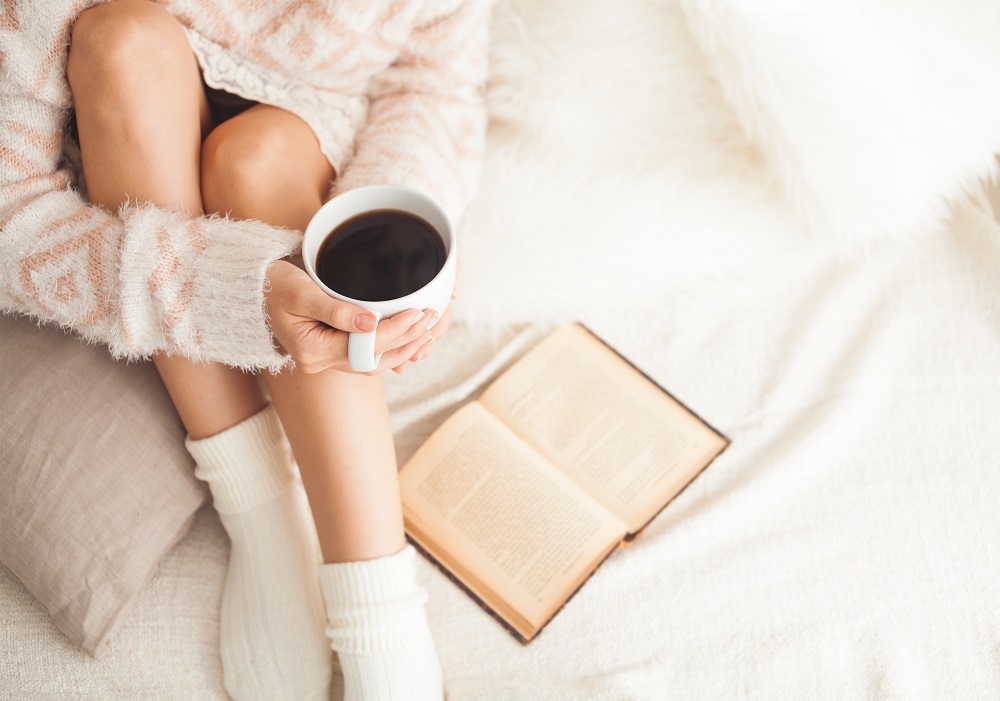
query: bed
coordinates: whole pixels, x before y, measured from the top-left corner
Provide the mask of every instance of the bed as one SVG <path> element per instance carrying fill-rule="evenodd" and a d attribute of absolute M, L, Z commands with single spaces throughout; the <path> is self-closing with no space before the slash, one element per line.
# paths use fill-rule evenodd
<path fill-rule="evenodd" d="M 418 562 L 449 701 L 654 701 L 664 699 L 985 699 L 1000 696 L 1000 550 L 1000 228 L 987 192 L 955 201 L 945 226 L 923 236 L 884 242 L 849 257 L 804 234 L 775 196 L 756 185 L 754 160 L 739 172 L 689 154 L 682 169 L 674 162 L 685 150 L 717 148 L 736 125 L 732 118 L 680 123 L 659 138 L 664 163 L 627 169 L 621 149 L 593 148 L 589 182 L 575 170 L 570 146 L 551 140 L 533 162 L 524 154 L 537 134 L 511 137 L 495 84 L 490 156 L 474 212 L 454 326 L 430 359 L 386 380 L 401 465 L 442 420 L 469 399 L 556 324 L 577 317 L 732 440 L 732 446 L 663 512 L 632 546 L 615 554 L 532 644 L 523 647 L 426 560 Z M 205 507 L 150 581 L 105 658 L 97 662 L 72 647 L 16 579 L 0 573 L 0 699 L 224 699 L 216 623 L 229 544 L 213 509 Z M 654 262 L 632 252 L 633 264 L 612 257 L 604 279 L 589 261 L 599 249 L 606 225 L 582 199 L 579 213 L 568 211 L 574 193 L 599 191 L 602 197 L 628 202 L 649 190 L 661 193 L 643 215 L 664 225 Z M 644 2 L 632 14 L 659 22 L 634 29 L 636 38 L 658 33 L 680 53 L 665 74 L 682 106 L 712 88 L 706 68 L 679 50 L 685 25 L 675 5 Z M 509 41 L 530 41 L 561 3 L 540 1 L 530 19 L 500 18 Z M 528 263 L 517 236 L 557 235 L 560 226 L 576 229 L 580 245 L 570 254 L 542 241 Z M 484 223 L 509 200 L 525 204 L 510 216 L 511 238 Z M 584 10 L 562 30 L 571 37 L 589 21 Z M 510 171 L 530 167 L 522 182 L 500 188 Z M 563 188 L 544 187 L 551 172 L 564 172 Z M 525 312 L 504 315 L 497 296 Z M 576 294 L 580 280 L 590 280 L 597 292 Z"/>

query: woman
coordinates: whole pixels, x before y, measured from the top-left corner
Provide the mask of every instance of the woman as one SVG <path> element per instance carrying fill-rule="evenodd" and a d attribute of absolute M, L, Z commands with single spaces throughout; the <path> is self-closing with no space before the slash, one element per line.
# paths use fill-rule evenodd
<path fill-rule="evenodd" d="M 440 699 L 440 671 L 423 608 L 426 595 L 415 581 L 413 548 L 405 544 L 387 410 L 378 376 L 350 373 L 346 358 L 346 333 L 374 329 L 376 320 L 364 310 L 329 298 L 288 260 L 308 220 L 328 195 L 370 183 L 406 184 L 427 191 L 456 219 L 475 182 L 485 129 L 480 89 L 485 76 L 487 5 L 479 0 L 239 3 L 228 9 L 210 0 L 117 0 L 85 10 L 38 0 L 8 9 L 0 22 L 0 52 L 5 74 L 0 112 L 4 151 L 0 158 L 0 299 L 6 307 L 73 328 L 86 337 L 107 343 L 116 355 L 153 357 L 189 434 L 187 443 L 233 544 L 222 604 L 221 641 L 226 690 L 237 700 L 329 698 L 332 644 L 344 672 L 346 699 Z M 411 309 L 377 325 L 381 371 L 423 358 L 447 324 Z M 75 113 L 89 206 L 68 186 L 75 174 L 59 158 L 71 103 Z M 315 523 L 315 533 L 293 495 L 291 463 L 283 448 L 282 424 L 298 464 Z M 317 535 L 324 562 L 317 571 L 313 541 Z"/>

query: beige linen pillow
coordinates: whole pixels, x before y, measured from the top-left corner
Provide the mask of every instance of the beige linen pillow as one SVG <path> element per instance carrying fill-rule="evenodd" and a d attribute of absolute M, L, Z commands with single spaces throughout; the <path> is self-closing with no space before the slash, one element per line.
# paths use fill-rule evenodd
<path fill-rule="evenodd" d="M 192 475 L 192 462 L 183 445 L 184 431 L 152 363 L 129 364 L 113 361 L 105 347 L 89 345 L 52 327 L 39 328 L 29 319 L 0 316 L 0 561 L 45 606 L 56 625 L 86 653 L 100 658 L 163 555 L 187 532 L 196 509 L 205 501 L 206 490 Z"/>

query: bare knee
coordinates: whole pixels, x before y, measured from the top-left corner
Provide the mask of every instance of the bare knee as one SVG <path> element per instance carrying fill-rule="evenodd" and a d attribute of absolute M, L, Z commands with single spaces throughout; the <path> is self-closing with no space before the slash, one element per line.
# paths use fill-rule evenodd
<path fill-rule="evenodd" d="M 67 72 L 70 85 L 74 93 L 97 86 L 104 90 L 131 89 L 150 80 L 149 71 L 159 66 L 167 66 L 176 61 L 179 55 L 190 58 L 191 51 L 179 22 L 163 8 L 147 0 L 117 0 L 84 10 L 73 26 Z"/>
<path fill-rule="evenodd" d="M 234 215 L 243 218 L 256 218 L 256 214 L 249 210 L 256 206 L 264 205 L 282 189 L 280 185 L 289 164 L 290 139 L 282 129 L 264 125 L 257 121 L 242 124 L 239 118 L 222 123 L 212 131 L 202 145 L 201 162 L 202 198 L 207 212 L 227 212 L 235 210 Z"/>

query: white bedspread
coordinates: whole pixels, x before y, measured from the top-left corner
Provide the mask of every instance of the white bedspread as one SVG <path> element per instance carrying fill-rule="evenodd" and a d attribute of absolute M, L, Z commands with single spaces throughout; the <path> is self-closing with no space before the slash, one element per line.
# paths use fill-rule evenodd
<path fill-rule="evenodd" d="M 420 577 L 430 592 L 429 611 L 450 701 L 560 701 L 938 699 L 1000 699 L 1000 334 L 1000 229 L 985 202 L 962 205 L 947 231 L 906 244 L 886 244 L 851 262 L 841 262 L 803 238 L 770 188 L 761 161 L 748 147 L 675 1 L 507 0 L 498 14 L 491 93 L 491 137 L 483 188 L 463 250 L 463 319 L 536 319 L 539 324 L 498 331 L 466 323 L 455 327 L 430 359 L 387 381 L 401 463 L 443 419 L 549 330 L 541 324 L 585 308 L 581 319 L 729 437 L 734 444 L 629 547 L 613 556 L 531 646 L 523 647 L 431 565 L 421 560 Z M 98 663 L 73 649 L 15 579 L 0 571 L 0 700 L 223 699 L 216 627 L 228 545 L 214 512 L 208 507 L 152 579 L 105 659 Z M 607 246 L 609 230 L 626 237 L 619 247 Z"/>
<path fill-rule="evenodd" d="M 420 577 L 430 592 L 429 612 L 451 701 L 726 699 L 982 699 L 1000 697 L 1000 613 L 996 593 L 1000 570 L 1000 228 L 983 203 L 962 207 L 947 234 L 905 247 L 886 245 L 858 262 L 839 263 L 818 253 L 754 286 L 711 289 L 664 309 L 660 318 L 584 319 L 603 336 L 733 440 L 733 446 L 663 513 L 631 548 L 615 554 L 531 646 L 522 647 L 431 565 L 421 559 Z M 228 545 L 213 511 L 204 509 L 189 536 L 168 556 L 104 661 L 97 663 L 71 648 L 28 594 L 9 575 L 0 575 L 0 699 L 223 699 L 215 628 Z M 469 325 L 454 328 L 433 359 L 387 381 L 403 461 L 438 423 L 547 330 L 536 325 L 492 335 Z"/>

